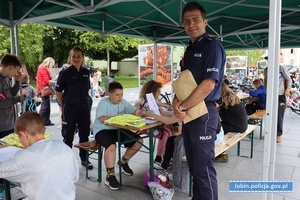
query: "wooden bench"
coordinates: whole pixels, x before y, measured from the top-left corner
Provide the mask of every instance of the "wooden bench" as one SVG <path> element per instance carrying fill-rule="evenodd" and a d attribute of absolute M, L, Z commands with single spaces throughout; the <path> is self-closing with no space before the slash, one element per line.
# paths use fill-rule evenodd
<path fill-rule="evenodd" d="M 260 126 L 260 135 L 259 139 L 262 139 L 262 133 L 263 119 L 266 113 L 266 110 L 265 109 L 261 109 L 249 116 L 248 123 L 251 124 L 255 124 Z"/>
<path fill-rule="evenodd" d="M 230 132 L 224 135 L 224 138 L 222 142 L 218 144 L 215 145 L 215 157 L 216 157 L 224 152 L 233 146 L 233 145 L 238 144 L 237 149 L 237 155 L 240 156 L 240 144 L 241 140 L 247 137 L 249 137 L 251 144 L 250 154 L 250 158 L 254 157 L 253 156 L 253 134 L 254 130 L 259 126 L 255 125 L 249 124 L 247 130 L 243 133 L 230 133 Z M 189 192 L 189 196 L 192 196 L 192 177 L 190 174 Z M 182 157 L 182 159 L 183 162 L 187 162 L 186 156 Z"/>
<path fill-rule="evenodd" d="M 103 147 L 98 143 L 95 140 L 91 141 L 81 143 L 77 144 L 76 144 L 73 146 L 83 150 L 86 150 L 86 157 L 87 161 L 91 158 L 92 159 L 98 160 L 98 178 L 90 177 L 88 173 L 89 171 L 87 166 L 85 166 L 86 170 L 86 178 L 91 180 L 95 179 L 99 182 L 103 181 L 102 180 L 102 161 Z M 97 154 L 98 156 L 97 158 L 93 158 L 89 157 L 93 154 Z M 86 165 L 88 165 L 88 161 L 87 163 L 86 161 Z"/>
<path fill-rule="evenodd" d="M 247 130 L 243 133 L 228 133 L 224 135 L 224 139 L 223 140 L 221 143 L 215 145 L 215 157 L 219 156 L 222 153 L 230 148 L 238 142 L 237 151 L 238 156 L 240 156 L 240 141 L 246 137 L 249 136 L 250 140 L 249 141 L 251 142 L 250 157 L 251 159 L 253 156 L 253 131 L 259 126 L 249 124 Z M 185 155 L 182 159 L 182 161 L 187 162 L 186 157 Z"/>

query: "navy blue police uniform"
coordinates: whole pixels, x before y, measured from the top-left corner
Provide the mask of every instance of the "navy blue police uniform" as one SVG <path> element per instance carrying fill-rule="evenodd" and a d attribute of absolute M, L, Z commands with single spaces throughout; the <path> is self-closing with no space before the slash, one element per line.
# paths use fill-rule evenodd
<path fill-rule="evenodd" d="M 88 137 L 90 132 L 90 103 L 92 99 L 89 94 L 89 91 L 91 87 L 90 84 L 89 70 L 85 68 L 81 67 L 79 71 L 73 65 L 60 72 L 58 78 L 55 90 L 58 92 L 63 92 L 62 113 L 62 135 L 64 139 L 64 143 L 72 148 L 75 129 L 77 124 L 78 128 L 79 140 L 80 143 L 88 141 Z M 80 150 L 79 154 L 82 161 L 86 161 L 86 151 Z"/>
<path fill-rule="evenodd" d="M 216 172 L 214 168 L 214 160 L 215 156 L 214 147 L 214 142 L 216 138 L 216 131 L 219 115 L 215 102 L 219 99 L 223 76 L 226 57 L 223 46 L 217 41 L 209 36 L 206 32 L 197 40 L 193 43 L 190 41 L 185 53 L 182 62 L 181 71 L 188 69 L 189 68 L 198 86 L 204 79 L 213 79 L 216 81 L 214 89 L 211 92 L 204 100 L 208 109 L 208 113 L 190 122 L 183 125 L 182 131 L 184 139 L 184 144 L 190 172 L 193 176 L 193 200 L 214 200 L 218 199 L 217 182 Z"/>

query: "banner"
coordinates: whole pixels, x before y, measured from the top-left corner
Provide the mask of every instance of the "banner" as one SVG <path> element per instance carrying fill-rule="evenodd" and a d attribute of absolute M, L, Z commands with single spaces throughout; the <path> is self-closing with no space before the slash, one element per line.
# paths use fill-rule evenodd
<path fill-rule="evenodd" d="M 172 56 L 172 46 L 168 45 L 157 44 L 157 62 L 156 60 L 157 65 L 157 69 L 156 80 L 164 85 L 171 82 L 172 72 L 172 63 L 173 65 Z M 146 45 L 139 45 L 139 55 L 139 85 L 141 86 L 146 82 L 150 80 L 153 80 L 154 64 L 154 45 L 152 44 L 148 44 Z"/>

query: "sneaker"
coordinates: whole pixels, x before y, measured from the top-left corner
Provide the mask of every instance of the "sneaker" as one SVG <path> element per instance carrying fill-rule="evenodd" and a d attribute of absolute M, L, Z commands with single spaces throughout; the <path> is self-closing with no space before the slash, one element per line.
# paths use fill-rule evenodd
<path fill-rule="evenodd" d="M 132 168 L 131 170 L 127 162 L 124 164 L 120 163 L 122 162 L 120 161 L 119 160 L 118 165 L 121 165 L 122 167 L 122 171 L 125 175 L 132 176 L 133 174 Z"/>
<path fill-rule="evenodd" d="M 107 185 L 110 189 L 115 190 L 116 190 L 120 189 L 120 185 L 121 186 L 119 182 L 117 180 L 115 176 L 107 176 L 105 180 L 105 185 Z"/>
<path fill-rule="evenodd" d="M 92 170 L 93 168 L 93 166 L 91 162 L 90 164 L 89 160 L 87 164 L 86 161 L 81 161 L 81 165 L 85 167 L 87 167 L 87 169 Z"/>
<path fill-rule="evenodd" d="M 221 154 L 215 158 L 215 162 L 223 163 L 227 163 L 229 161 L 228 156 L 229 155 L 225 152 Z"/>
<path fill-rule="evenodd" d="M 164 168 L 160 165 L 162 164 L 158 163 L 154 162 L 154 166 L 153 164 L 154 169 L 163 170 Z"/>

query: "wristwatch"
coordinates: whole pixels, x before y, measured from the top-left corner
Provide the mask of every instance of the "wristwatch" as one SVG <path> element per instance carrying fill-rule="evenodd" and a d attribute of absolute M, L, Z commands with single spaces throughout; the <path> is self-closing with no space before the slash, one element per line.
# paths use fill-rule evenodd
<path fill-rule="evenodd" d="M 187 110 L 183 108 L 185 107 L 182 106 L 182 103 L 179 107 L 179 110 L 181 111 L 185 111 Z"/>

